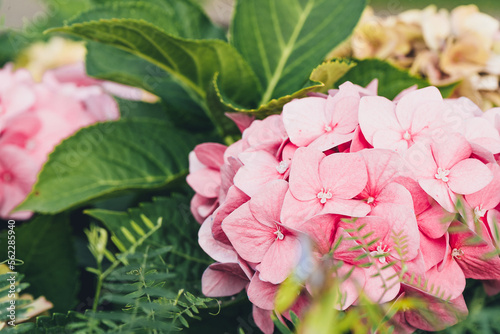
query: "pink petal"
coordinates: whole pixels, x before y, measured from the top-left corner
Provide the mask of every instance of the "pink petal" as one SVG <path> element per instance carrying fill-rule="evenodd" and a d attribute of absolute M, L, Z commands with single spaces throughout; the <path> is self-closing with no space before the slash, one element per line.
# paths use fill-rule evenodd
<path fill-rule="evenodd" d="M 322 210 L 317 213 L 325 214 L 329 213 L 342 215 L 354 217 L 365 217 L 371 211 L 371 207 L 363 201 L 359 200 L 346 199 L 336 198 L 332 198 L 331 200 L 327 200 Z M 315 201 L 319 204 L 319 200 Z"/>
<path fill-rule="evenodd" d="M 426 108 L 423 106 L 428 107 L 428 104 L 435 102 L 442 102 L 443 99 L 439 90 L 435 87 L 427 87 L 409 93 L 402 97 L 397 104 L 396 111 L 397 118 L 403 129 L 409 129 L 412 124 L 413 120 L 418 118 L 427 116 L 428 115 L 418 113 Z"/>
<path fill-rule="evenodd" d="M 265 151 L 255 151 L 253 152 L 246 152 L 239 155 L 240 160 L 243 162 L 244 166 L 239 169 L 234 178 L 234 184 L 250 197 L 257 193 L 265 184 L 273 180 L 279 179 L 283 177 L 276 168 L 279 163 L 275 157 Z"/>
<path fill-rule="evenodd" d="M 405 152 L 409 146 L 409 142 L 403 139 L 403 133 L 399 130 L 394 130 L 389 129 L 385 130 L 381 130 L 374 132 L 373 139 L 372 143 L 375 148 L 386 149 L 390 149 L 399 152 Z"/>
<path fill-rule="evenodd" d="M 195 147 L 194 151 L 197 157 L 201 163 L 210 168 L 218 170 L 224 162 L 224 153 L 228 147 L 222 144 L 214 143 L 204 143 Z"/>
<path fill-rule="evenodd" d="M 243 113 L 233 112 L 230 113 L 228 112 L 224 114 L 229 118 L 236 124 L 238 128 L 242 133 L 246 129 L 251 125 L 255 118 L 255 116 L 251 116 Z"/>
<path fill-rule="evenodd" d="M 460 161 L 469 158 L 472 152 L 470 145 L 463 136 L 455 133 L 453 134 L 446 134 L 441 138 L 437 141 L 433 142 L 431 145 L 432 152 L 436 162 L 437 166 L 443 169 L 449 169 L 451 168 Z"/>
<path fill-rule="evenodd" d="M 302 201 L 295 198 L 289 190 L 286 194 L 283 204 L 281 214 L 281 222 L 287 226 L 294 228 L 315 215 L 320 213 L 324 208 L 317 198 L 307 201 Z"/>
<path fill-rule="evenodd" d="M 360 152 L 360 153 L 364 160 L 366 165 L 368 179 L 366 187 L 366 191 L 370 196 L 376 195 L 398 174 L 404 163 L 401 158 L 400 155 L 393 151 L 380 149 L 367 149 Z"/>
<path fill-rule="evenodd" d="M 212 217 L 208 217 L 204 223 L 202 224 L 198 233 L 198 241 L 201 248 L 211 257 L 215 260 L 219 262 L 226 263 L 233 263 L 237 262 L 237 256 L 236 252 L 232 246 L 219 241 L 215 239 L 212 233 L 212 227 L 213 221 Z"/>
<path fill-rule="evenodd" d="M 321 161 L 325 156 L 321 151 L 315 149 L 303 148 L 299 148 L 295 153 L 290 172 L 290 190 L 295 198 L 306 201 L 317 198 L 317 194 L 322 186 L 319 175 L 319 165 Z"/>
<path fill-rule="evenodd" d="M 212 169 L 206 168 L 192 173 L 187 176 L 186 180 L 189 185 L 194 191 L 202 196 L 209 198 L 213 198 L 218 197 L 219 193 L 219 188 L 221 183 L 220 172 Z"/>
<path fill-rule="evenodd" d="M 274 242 L 276 235 L 274 235 L 275 229 L 260 223 L 254 218 L 250 210 L 248 203 L 245 203 L 229 215 L 222 223 L 222 228 L 239 255 L 244 259 L 250 262 L 259 263 L 263 258 L 269 248 Z"/>
<path fill-rule="evenodd" d="M 450 189 L 456 193 L 468 195 L 476 192 L 486 187 L 493 179 L 493 175 L 486 165 L 485 165 L 476 159 L 465 159 L 454 165 L 450 171 L 448 185 Z"/>
<path fill-rule="evenodd" d="M 306 221 L 299 225 L 294 227 L 296 229 L 308 235 L 312 240 L 318 252 L 323 255 L 329 253 L 331 249 L 336 231 L 337 224 L 339 224 L 340 216 L 328 214 L 326 215 L 318 215 Z"/>
<path fill-rule="evenodd" d="M 229 244 L 230 243 L 226 235 L 222 229 L 221 225 L 224 219 L 231 213 L 243 204 L 247 202 L 250 198 L 235 186 L 231 186 L 227 193 L 226 199 L 217 209 L 214 213 L 213 225 L 212 230 L 213 235 L 216 240 Z"/>
<path fill-rule="evenodd" d="M 274 330 L 274 324 L 271 318 L 271 316 L 272 312 L 269 310 L 265 310 L 253 305 L 252 312 L 253 318 L 255 322 L 255 323 L 261 331 L 265 334 L 273 334 Z"/>
<path fill-rule="evenodd" d="M 259 274 L 260 273 L 256 272 L 251 281 L 248 287 L 247 293 L 250 301 L 256 306 L 262 309 L 267 310 L 274 310 L 274 301 L 276 294 L 278 286 L 267 282 L 261 281 L 259 278 Z"/>
<path fill-rule="evenodd" d="M 359 194 L 365 187 L 368 179 L 365 163 L 361 155 L 354 153 L 339 153 L 328 156 L 321 161 L 319 171 L 322 187 L 326 190 L 330 190 L 334 198 L 350 199 Z"/>
<path fill-rule="evenodd" d="M 202 291 L 205 296 L 210 297 L 222 297 L 231 296 L 236 294 L 243 290 L 249 281 L 246 277 L 237 263 L 214 263 L 207 268 L 203 274 L 202 279 Z"/>
<path fill-rule="evenodd" d="M 396 273 L 393 267 L 382 269 L 382 265 L 375 262 L 371 267 L 365 268 L 366 282 L 363 290 L 369 299 L 374 302 L 381 304 L 393 300 L 399 292 L 400 288 L 399 278 Z M 384 280 L 381 280 L 383 276 Z"/>
<path fill-rule="evenodd" d="M 286 104 L 283 108 L 283 122 L 287 133 L 291 142 L 300 147 L 302 146 L 306 146 L 324 133 L 326 133 L 325 126 L 329 125 L 329 120 L 326 119 L 325 114 L 326 101 L 324 98 L 314 97 L 308 97 L 306 98 L 294 100 Z"/>
<path fill-rule="evenodd" d="M 310 148 L 314 148 L 319 150 L 324 151 L 331 149 L 340 145 L 348 142 L 352 140 L 354 136 L 354 132 L 346 134 L 342 134 L 338 133 L 333 130 L 333 131 L 326 133 L 315 139 L 312 143 L 307 146 Z"/>
<path fill-rule="evenodd" d="M 425 192 L 433 198 L 446 210 L 450 212 L 456 212 L 455 204 L 456 200 L 456 196 L 450 191 L 446 183 L 441 180 L 435 179 L 420 179 L 419 184 Z"/>
<path fill-rule="evenodd" d="M 429 331 L 439 331 L 452 326 L 467 317 L 468 311 L 464 299 L 462 295 L 450 301 L 446 301 L 409 287 L 405 287 L 405 291 L 408 297 L 423 298 L 423 302 L 426 302 L 426 307 L 405 312 L 405 317 L 410 325 L 422 330 Z"/>
<path fill-rule="evenodd" d="M 437 265 L 428 270 L 426 274 L 428 288 L 434 286 L 434 293 L 444 296 L 442 299 L 454 299 L 460 296 L 464 292 L 466 281 L 463 272 L 459 265 L 451 257 L 451 249 L 446 256 L 450 258 L 443 267 L 438 269 Z"/>
<path fill-rule="evenodd" d="M 275 284 L 281 284 L 291 273 L 298 263 L 301 255 L 302 248 L 298 239 L 291 235 L 286 235 L 283 240 L 276 240 L 266 253 L 262 261 L 258 266 L 260 273 L 259 277 L 262 281 L 266 281 Z"/>
<path fill-rule="evenodd" d="M 486 235 L 480 236 L 467 229 L 460 223 L 455 223 L 452 225 L 455 229 L 459 229 L 462 231 L 450 232 L 450 245 L 451 249 L 461 251 L 460 257 L 455 257 L 454 259 L 462 269 L 466 278 L 483 279 L 500 279 L 500 258 L 496 254 L 496 250 L 489 240 L 485 239 Z"/>
<path fill-rule="evenodd" d="M 252 214 L 259 222 L 270 227 L 276 227 L 275 223 L 279 223 L 284 199 L 288 189 L 288 183 L 283 180 L 275 180 L 264 186 L 260 192 L 253 196 L 249 203 Z"/>
<path fill-rule="evenodd" d="M 417 220 L 419 228 L 423 233 L 431 238 L 435 239 L 440 238 L 445 234 L 449 226 L 454 219 L 455 215 L 450 213 L 442 208 L 439 204 L 433 201 L 432 205 L 426 210 L 421 213 L 417 216 Z"/>
<path fill-rule="evenodd" d="M 374 96 L 368 96 L 363 98 L 362 96 L 359 107 L 359 115 L 358 113 L 360 127 L 364 136 L 369 143 L 373 145 L 373 137 L 375 133 L 380 130 L 391 130 L 396 131 L 402 129 L 398 122 L 395 113 L 395 107 L 394 103 L 384 97 Z"/>
<path fill-rule="evenodd" d="M 365 285 L 366 277 L 363 269 L 348 264 L 344 264 L 337 271 L 338 278 L 343 280 L 340 284 L 339 288 L 341 295 L 341 302 L 334 306 L 335 308 L 340 310 L 344 310 L 351 306 L 358 298 L 361 291 Z M 350 276 L 346 280 L 345 276 L 350 272 L 351 272 Z"/>

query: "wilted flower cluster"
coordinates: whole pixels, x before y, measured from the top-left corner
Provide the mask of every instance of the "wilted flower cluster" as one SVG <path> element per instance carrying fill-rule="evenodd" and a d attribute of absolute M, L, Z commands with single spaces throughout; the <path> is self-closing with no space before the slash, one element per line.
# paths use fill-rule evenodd
<path fill-rule="evenodd" d="M 12 65 L 7 64 L 0 72 L 0 217 L 25 219 L 30 217 L 31 212 L 19 212 L 14 214 L 10 213 L 29 193 L 38 173 L 49 154 L 59 142 L 81 128 L 99 121 L 119 119 L 119 111 L 116 101 L 106 92 L 110 90 L 132 98 L 140 98 L 141 90 L 99 81 L 86 76 L 83 63 L 77 63 L 45 72 L 41 82 L 35 82 L 31 74 L 25 69 L 14 70 Z"/>
<path fill-rule="evenodd" d="M 343 298 L 333 307 L 344 310 L 358 303 L 360 293 L 376 303 L 387 303 L 403 295 L 423 297 L 439 320 L 435 324 L 417 309 L 398 313 L 392 320 L 402 332 L 411 332 L 417 329 L 436 330 L 453 324 L 468 311 L 462 295 L 466 278 L 483 280 L 488 293 L 495 294 L 500 290 L 500 259 L 496 250 L 499 244 L 500 167 L 497 162 L 500 154 L 500 108 L 484 113 L 468 99 L 444 100 L 437 88 L 407 89 L 392 101 L 376 95 L 377 82 L 363 88 L 347 82 L 327 95 L 320 94 L 292 101 L 284 106 L 282 114 L 253 121 L 241 115 L 233 118 L 243 132 L 242 139 L 228 147 L 215 143 L 200 144 L 190 155 L 190 173 L 186 180 L 196 193 L 192 201 L 192 213 L 201 224 L 199 244 L 216 262 L 208 267 L 202 278 L 203 293 L 208 296 L 217 297 L 234 295 L 245 289 L 254 307 L 254 320 L 265 333 L 272 333 L 274 327 L 269 315 L 275 307 L 276 291 L 282 282 L 299 267 L 314 268 L 319 262 L 342 267 L 336 272 Z M 291 309 L 300 316 L 307 307 L 315 287 L 306 282 L 305 288 Z"/>
<path fill-rule="evenodd" d="M 334 52 L 333 56 L 352 56 L 359 59 L 376 58 L 388 60 L 397 65 L 409 69 L 411 73 L 423 75 L 434 85 L 443 85 L 463 80 L 457 90 L 457 96 L 467 96 L 484 110 L 500 105 L 500 21 L 480 11 L 475 5 L 461 6 L 449 12 L 444 9 L 438 10 L 434 4 L 422 10 L 410 10 L 394 16 L 382 17 L 375 16 L 371 7 L 366 10 L 350 41 Z"/>

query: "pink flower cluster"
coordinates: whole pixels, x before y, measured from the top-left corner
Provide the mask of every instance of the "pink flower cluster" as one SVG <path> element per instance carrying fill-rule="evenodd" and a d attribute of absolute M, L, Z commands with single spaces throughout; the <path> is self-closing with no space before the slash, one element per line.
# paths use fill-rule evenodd
<path fill-rule="evenodd" d="M 494 294 L 500 291 L 499 223 L 500 219 L 500 107 L 484 113 L 468 99 L 445 100 L 435 86 L 422 89 L 410 88 L 392 100 L 377 96 L 377 82 L 373 81 L 366 89 L 346 82 L 339 89 L 292 101 L 284 106 L 282 114 L 253 121 L 239 115 L 232 117 L 242 131 L 242 139 L 228 147 L 214 143 L 201 144 L 190 154 L 190 172 L 186 181 L 196 192 L 190 209 L 201 224 L 198 243 L 217 262 L 209 266 L 202 277 L 203 294 L 213 297 L 232 296 L 245 289 L 254 306 L 253 317 L 264 333 L 272 333 L 274 326 L 269 316 L 274 308 L 277 289 L 284 280 L 306 262 L 311 268 L 327 259 L 332 266 L 343 263 L 337 273 L 343 298 L 334 308 L 344 310 L 357 304 L 361 293 L 376 303 L 388 303 L 402 296 L 418 295 L 428 300 L 428 306 L 439 319 L 435 324 L 417 310 L 400 311 L 393 319 L 398 332 L 412 332 L 416 329 L 438 330 L 453 324 L 468 311 L 462 295 L 466 278 L 482 280 L 488 293 Z M 314 290 L 309 282 L 291 309 L 299 315 L 306 309 Z M 308 249 L 306 239 L 313 242 L 313 249 Z M 450 304 L 454 306 L 455 313 L 448 312 Z"/>
<path fill-rule="evenodd" d="M 78 63 L 46 72 L 41 82 L 35 82 L 29 72 L 23 69 L 14 70 L 10 64 L 0 70 L 0 218 L 9 218 L 26 219 L 31 216 L 31 212 L 20 212 L 12 214 L 11 212 L 29 193 L 39 171 L 50 153 L 56 145 L 79 129 L 99 121 L 119 119 L 119 111 L 116 102 L 106 91 L 107 85 L 128 95 L 130 88 L 87 78 L 83 63 Z"/>

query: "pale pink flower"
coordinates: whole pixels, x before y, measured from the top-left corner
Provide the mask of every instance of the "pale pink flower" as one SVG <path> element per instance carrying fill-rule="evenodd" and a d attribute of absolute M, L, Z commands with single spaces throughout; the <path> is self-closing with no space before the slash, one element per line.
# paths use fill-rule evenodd
<path fill-rule="evenodd" d="M 248 262 L 258 263 L 257 269 L 260 273 L 260 279 L 274 284 L 279 284 L 287 277 L 298 262 L 301 250 L 301 246 L 296 232 L 291 230 L 281 223 L 280 218 L 283 200 L 288 189 L 288 182 L 280 180 L 276 180 L 267 185 L 249 201 L 232 212 L 222 223 L 222 229 L 226 234 L 239 255 Z"/>
<path fill-rule="evenodd" d="M 319 150 L 311 148 L 299 148 L 295 153 L 292 164 L 290 175 L 290 189 L 286 195 L 281 215 L 283 222 L 292 224 L 296 221 L 305 220 L 317 214 L 333 213 L 357 217 L 362 217 L 369 213 L 370 209 L 369 205 L 361 201 L 352 199 L 365 188 L 367 181 L 367 174 L 365 164 L 361 156 L 356 153 L 339 153 L 326 156 Z"/>
<path fill-rule="evenodd" d="M 433 198 L 444 208 L 450 212 L 456 212 L 457 194 L 468 195 L 476 192 L 482 189 L 492 181 L 493 176 L 488 167 L 478 160 L 470 158 L 472 149 L 463 136 L 456 134 L 449 134 L 439 142 L 433 142 L 428 148 L 421 145 L 415 145 L 407 152 L 406 157 L 410 168 L 415 174 L 416 179 L 423 190 Z"/>
<path fill-rule="evenodd" d="M 401 98 L 397 104 L 383 97 L 365 97 L 361 99 L 359 110 L 359 124 L 365 138 L 374 148 L 381 148 L 392 149 L 400 152 L 404 152 L 416 142 L 428 141 L 432 134 L 432 130 L 436 128 L 440 125 L 439 119 L 443 109 L 445 109 L 444 103 L 441 95 L 438 89 L 434 87 L 428 87 L 407 94 Z"/>
<path fill-rule="evenodd" d="M 358 122 L 357 117 L 357 112 L 360 99 L 360 95 L 357 88 L 349 82 L 342 85 L 337 93 L 333 96 L 329 95 L 326 99 L 318 97 L 309 97 L 295 100 L 285 105 L 283 109 L 283 121 L 291 142 L 299 147 L 308 146 L 325 151 L 352 140 Z"/>

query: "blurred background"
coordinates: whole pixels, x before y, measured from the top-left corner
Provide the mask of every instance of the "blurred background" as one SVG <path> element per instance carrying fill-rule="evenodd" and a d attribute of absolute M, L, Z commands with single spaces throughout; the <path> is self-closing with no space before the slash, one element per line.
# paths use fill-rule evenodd
<path fill-rule="evenodd" d="M 479 7 L 481 11 L 500 18 L 500 0 L 477 0 L 473 1 L 453 0 L 372 0 L 371 3 L 374 7 L 378 15 L 392 15 L 405 10 L 413 8 L 423 8 L 430 4 L 435 3 L 438 7 L 449 8 L 474 3 Z M 40 0 L 0 0 L 0 27 L 19 28 L 23 27 L 25 22 L 42 16 L 46 12 Z M 226 25 L 231 16 L 231 12 L 233 0 L 197 0 L 205 5 L 207 10 L 214 20 L 222 25 Z M 57 2 L 71 1 L 69 0 L 61 0 Z"/>

